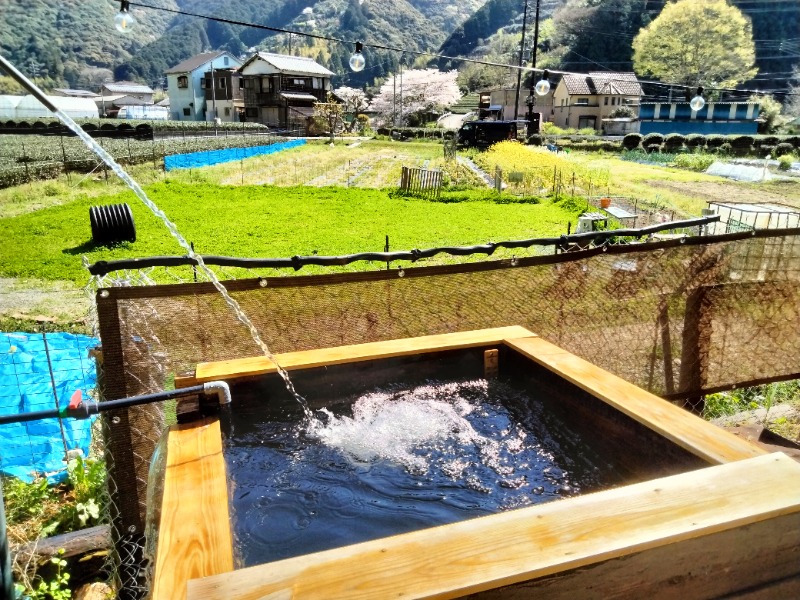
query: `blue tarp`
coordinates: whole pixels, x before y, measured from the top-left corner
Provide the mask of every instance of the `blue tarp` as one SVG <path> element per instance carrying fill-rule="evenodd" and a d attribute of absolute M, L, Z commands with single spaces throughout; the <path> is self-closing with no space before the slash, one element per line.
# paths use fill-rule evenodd
<path fill-rule="evenodd" d="M 297 139 L 268 145 L 240 148 L 233 148 L 167 156 L 164 159 L 165 170 L 184 168 L 198 168 L 238 160 L 255 156 L 266 155 L 296 147 L 306 143 L 305 139 Z"/>
<path fill-rule="evenodd" d="M 31 482 L 35 474 L 45 475 L 52 480 L 60 480 L 65 474 L 65 443 L 70 450 L 79 448 L 88 456 L 93 419 L 82 420 L 62 419 L 63 433 L 57 418 L 27 422 L 0 425 L 0 472 Z M 0 414 L 5 415 L 57 409 L 43 335 L 27 333 L 0 333 Z M 46 337 L 53 377 L 60 407 L 65 407 L 76 390 L 81 390 L 84 398 L 88 398 L 96 383 L 95 360 L 88 355 L 88 349 L 98 345 L 98 340 L 88 336 L 63 333 L 48 333 Z"/>

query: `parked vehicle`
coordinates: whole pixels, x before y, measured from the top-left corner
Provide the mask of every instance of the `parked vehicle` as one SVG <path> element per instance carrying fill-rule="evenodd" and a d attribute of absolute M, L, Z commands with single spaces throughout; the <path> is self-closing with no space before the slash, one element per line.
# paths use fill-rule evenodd
<path fill-rule="evenodd" d="M 495 143 L 508 140 L 516 140 L 518 136 L 517 121 L 478 120 L 480 121 L 471 121 L 464 123 L 458 131 L 457 140 L 458 147 L 471 147 L 486 148 Z"/>

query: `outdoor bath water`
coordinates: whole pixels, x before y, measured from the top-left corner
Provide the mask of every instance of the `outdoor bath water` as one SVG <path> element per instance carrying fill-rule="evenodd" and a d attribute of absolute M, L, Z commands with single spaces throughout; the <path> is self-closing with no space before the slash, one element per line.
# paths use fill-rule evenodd
<path fill-rule="evenodd" d="M 480 379 L 452 382 L 439 381 L 413 386 L 392 385 L 378 388 L 319 412 L 311 422 L 287 416 L 264 418 L 264 398 L 243 398 L 224 420 L 224 454 L 228 471 L 235 553 L 240 567 L 250 566 L 558 499 L 617 485 L 624 480 L 607 458 L 549 410 L 547 398 L 535 398 L 528 389 L 510 382 Z"/>

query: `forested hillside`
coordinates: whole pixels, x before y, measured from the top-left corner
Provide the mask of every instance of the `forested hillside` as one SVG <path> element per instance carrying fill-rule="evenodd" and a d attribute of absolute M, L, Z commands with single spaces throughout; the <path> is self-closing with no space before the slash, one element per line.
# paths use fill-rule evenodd
<path fill-rule="evenodd" d="M 155 86 L 162 82 L 164 70 L 195 54 L 212 49 L 227 50 L 239 56 L 254 47 L 303 54 L 319 60 L 337 74 L 336 83 L 360 87 L 397 70 L 399 64 L 424 66 L 414 51 L 433 51 L 450 56 L 492 56 L 495 61 L 515 64 L 518 59 L 514 46 L 521 31 L 524 0 L 177 0 L 145 0 L 153 5 L 245 22 L 406 49 L 405 53 L 366 47 L 367 69 L 355 75 L 346 67 L 352 48 L 347 44 L 279 34 L 252 27 L 237 26 L 150 9 L 131 7 L 137 22 L 129 35 L 121 35 L 111 25 L 119 4 L 110 0 L 0 0 L 0 52 L 28 74 L 38 78 L 45 87 L 67 86 L 96 89 L 102 81 L 110 78 L 135 80 Z M 642 27 L 658 16 L 666 0 L 541 0 L 540 25 L 537 66 L 580 72 L 595 70 L 632 71 L 632 41 Z M 800 0 L 730 0 L 752 19 L 758 74 L 748 87 L 787 87 L 793 69 L 800 63 Z M 525 60 L 530 61 L 535 0 L 528 0 L 529 16 Z M 486 81 L 496 76 L 483 72 L 470 74 L 471 81 Z M 444 69 L 460 65 L 458 61 L 440 60 L 434 62 Z M 9 79 L 0 77 L 0 92 L 9 91 Z"/>
<path fill-rule="evenodd" d="M 0 0 L 0 53 L 28 75 L 40 78 L 45 86 L 65 85 L 96 88 L 105 79 L 111 78 L 113 68 L 162 35 L 167 29 L 172 18 L 168 13 L 157 11 L 132 11 L 139 21 L 129 36 L 122 36 L 113 28 L 113 19 L 120 5 L 104 0 L 61 0 L 57 2 L 41 0 Z M 176 0 L 147 0 L 154 5 L 176 8 Z"/>
<path fill-rule="evenodd" d="M 348 59 L 353 49 L 338 43 L 322 43 L 306 38 L 287 40 L 286 36 L 257 28 L 238 26 L 150 9 L 130 8 L 136 22 L 129 35 L 121 35 L 113 28 L 113 18 L 120 5 L 108 0 L 64 0 L 60 2 L 13 0 L 0 0 L 0 52 L 30 75 L 39 76 L 46 88 L 60 85 L 95 88 L 104 80 L 110 78 L 135 80 L 155 86 L 162 81 L 164 70 L 195 54 L 212 49 L 227 50 L 238 56 L 256 46 L 305 53 L 321 59 L 335 72 L 345 74 Z M 458 3 L 447 0 L 252 0 L 146 0 L 152 5 L 244 22 L 289 29 L 419 51 L 436 49 L 457 24 L 467 18 L 485 0 L 467 0 Z M 396 68 L 401 58 L 397 53 L 367 49 L 368 70 L 351 78 L 350 84 L 366 83 Z M 401 59 L 409 65 L 415 57 L 408 55 Z"/>

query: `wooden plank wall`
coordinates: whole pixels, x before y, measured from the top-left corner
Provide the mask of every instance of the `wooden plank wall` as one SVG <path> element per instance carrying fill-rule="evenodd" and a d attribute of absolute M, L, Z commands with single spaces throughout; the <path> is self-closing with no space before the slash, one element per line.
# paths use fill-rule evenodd
<path fill-rule="evenodd" d="M 185 598 L 187 582 L 191 579 L 233 571 L 233 552 L 228 505 L 227 475 L 222 450 L 222 442 L 219 420 L 214 418 L 189 424 L 172 426 L 169 433 L 163 495 L 158 534 L 158 548 L 151 599 L 156 600 L 177 600 Z"/>
<path fill-rule="evenodd" d="M 545 591 L 541 597 L 572 598 L 679 598 L 716 597 L 800 576 L 800 465 L 782 454 L 772 454 L 619 488 L 284 560 L 188 582 L 189 596 L 196 600 L 258 598 L 351 600 L 396 597 L 413 598 L 453 598 L 478 594 L 487 599 L 540 597 L 530 586 Z M 561 576 L 577 578 L 572 583 Z"/>

